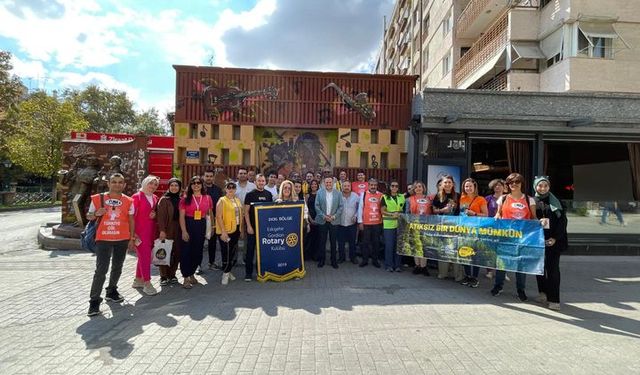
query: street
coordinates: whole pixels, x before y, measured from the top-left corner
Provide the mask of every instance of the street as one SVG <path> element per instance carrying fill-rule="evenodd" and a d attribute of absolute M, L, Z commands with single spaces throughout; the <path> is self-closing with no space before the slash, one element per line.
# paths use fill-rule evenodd
<path fill-rule="evenodd" d="M 481 274 L 480 289 L 467 288 L 448 280 L 412 275 L 410 271 L 390 273 L 371 267 L 361 268 L 345 263 L 337 270 L 307 262 L 307 276 L 301 280 L 278 283 L 243 282 L 241 268 L 233 270 L 239 279 L 224 287 L 220 283 L 220 271 L 207 271 L 200 279 L 206 282 L 188 291 L 178 286 L 164 287 L 157 296 L 147 297 L 131 287 L 137 259 L 128 254 L 118 291 L 127 298 L 124 304 L 102 304 L 103 316 L 87 318 L 88 296 L 96 258 L 87 252 L 39 250 L 35 239 L 40 224 L 59 221 L 59 208 L 1 213 L 0 274 L 0 374 L 174 373 L 240 374 L 373 374 L 487 374 L 510 373 L 535 374 L 640 374 L 640 257 L 564 256 L 561 261 L 562 282 L 561 287 L 562 311 L 556 313 L 533 302 L 537 292 L 534 275 L 526 277 L 529 302 L 521 303 L 516 299 L 514 282 L 506 283 L 504 294 L 494 298 L 488 293 L 492 282 Z M 156 268 L 152 269 L 152 282 L 160 290 Z"/>

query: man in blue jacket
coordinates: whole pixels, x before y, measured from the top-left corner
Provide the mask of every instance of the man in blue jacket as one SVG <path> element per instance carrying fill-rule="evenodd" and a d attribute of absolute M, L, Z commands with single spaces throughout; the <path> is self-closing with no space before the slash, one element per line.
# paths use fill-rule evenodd
<path fill-rule="evenodd" d="M 331 264 L 334 269 L 338 268 L 336 252 L 336 235 L 337 227 L 340 223 L 343 207 L 341 193 L 334 189 L 334 182 L 332 177 L 328 176 L 323 179 L 324 189 L 319 190 L 316 197 L 315 204 L 316 213 L 315 221 L 319 226 L 320 239 L 318 247 L 318 252 L 317 256 L 318 262 L 318 268 L 322 268 L 325 264 L 326 250 L 326 244 L 327 234 L 329 234 L 331 254 Z"/>

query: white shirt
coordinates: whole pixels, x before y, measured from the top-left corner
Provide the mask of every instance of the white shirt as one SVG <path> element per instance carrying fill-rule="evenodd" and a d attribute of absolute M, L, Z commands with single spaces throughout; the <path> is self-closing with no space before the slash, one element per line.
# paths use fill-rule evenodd
<path fill-rule="evenodd" d="M 342 195 L 343 205 L 343 209 L 342 216 L 340 220 L 340 225 L 345 226 L 349 226 L 355 224 L 357 221 L 357 215 L 359 203 L 359 197 L 355 192 L 350 192 L 349 198 L 345 198 L 343 193 Z"/>
<path fill-rule="evenodd" d="M 266 185 L 264 189 L 270 192 L 274 198 L 275 199 L 278 195 L 277 187 L 275 185 L 272 187 Z"/>
<path fill-rule="evenodd" d="M 236 183 L 237 188 L 236 191 L 236 195 L 240 200 L 240 202 L 244 202 L 245 197 L 247 193 L 252 191 L 256 189 L 256 185 L 252 183 L 247 181 L 245 186 L 243 188 L 239 182 Z"/>
<path fill-rule="evenodd" d="M 333 197 L 333 190 L 331 191 L 326 191 L 325 197 L 326 199 L 326 211 L 327 209 L 326 215 L 330 215 L 332 209 Z"/>

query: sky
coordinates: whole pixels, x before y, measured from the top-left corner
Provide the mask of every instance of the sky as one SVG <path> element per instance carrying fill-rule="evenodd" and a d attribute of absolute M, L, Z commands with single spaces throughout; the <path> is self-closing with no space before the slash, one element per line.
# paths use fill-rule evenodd
<path fill-rule="evenodd" d="M 70 88 L 82 88 L 93 83 L 103 88 L 125 91 L 140 111 L 154 107 L 163 114 L 174 109 L 175 72 L 171 65 L 187 65 L 320 71 L 371 72 L 382 40 L 384 16 L 391 13 L 395 0 L 74 0 L 0 0 L 0 49 L 13 53 L 13 73 L 21 77 L 25 85 L 32 90 L 41 89 L 48 91 Z"/>

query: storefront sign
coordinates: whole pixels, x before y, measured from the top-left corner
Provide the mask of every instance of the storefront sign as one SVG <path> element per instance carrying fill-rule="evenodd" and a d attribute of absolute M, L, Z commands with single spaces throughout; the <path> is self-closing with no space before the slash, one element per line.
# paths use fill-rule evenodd
<path fill-rule="evenodd" d="M 255 206 L 256 222 L 257 281 L 284 281 L 294 278 L 300 278 L 305 276 L 303 253 L 303 222 L 304 204 L 282 204 L 269 203 Z"/>
<path fill-rule="evenodd" d="M 199 159 L 199 151 L 186 151 L 186 158 L 189 159 Z"/>
<path fill-rule="evenodd" d="M 403 215 L 399 218 L 398 241 L 398 253 L 402 255 L 422 257 L 436 260 L 516 272 L 540 275 L 544 272 L 544 238 L 542 226 L 535 220 L 501 220 L 483 217 L 453 216 L 429 215 L 431 216 Z"/>
<path fill-rule="evenodd" d="M 466 158 L 466 142 L 464 134 L 439 134 L 437 138 L 437 150 L 439 158 Z"/>

